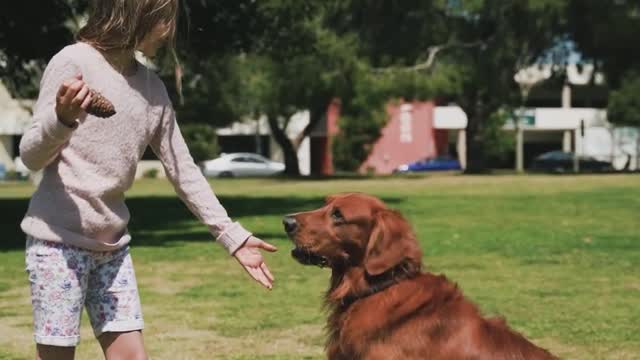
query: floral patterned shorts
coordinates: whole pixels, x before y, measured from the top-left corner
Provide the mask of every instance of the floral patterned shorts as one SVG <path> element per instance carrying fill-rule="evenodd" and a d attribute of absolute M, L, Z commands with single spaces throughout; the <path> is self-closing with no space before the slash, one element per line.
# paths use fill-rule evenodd
<path fill-rule="evenodd" d="M 119 332 L 141 330 L 144 326 L 136 280 L 132 262 L 128 246 L 111 252 L 95 252 L 64 244 L 39 240 L 28 236 L 26 248 L 26 268 L 30 283 L 34 322 L 34 337 L 37 344 L 69 347 L 76 346 L 80 340 L 80 321 L 83 307 L 85 305 L 96 337 L 105 332 Z"/>

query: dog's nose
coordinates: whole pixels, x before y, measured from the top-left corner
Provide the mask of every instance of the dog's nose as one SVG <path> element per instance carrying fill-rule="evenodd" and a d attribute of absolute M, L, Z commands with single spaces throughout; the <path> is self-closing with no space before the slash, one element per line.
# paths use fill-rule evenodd
<path fill-rule="evenodd" d="M 295 217 L 288 215 L 283 217 L 283 222 L 284 228 L 287 233 L 294 233 L 297 228 L 297 223 Z"/>

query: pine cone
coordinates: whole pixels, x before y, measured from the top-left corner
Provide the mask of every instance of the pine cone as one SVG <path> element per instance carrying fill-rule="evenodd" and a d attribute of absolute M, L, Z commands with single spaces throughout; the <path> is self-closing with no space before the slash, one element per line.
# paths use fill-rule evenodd
<path fill-rule="evenodd" d="M 115 107 L 108 99 L 98 92 L 94 90 L 90 90 L 92 97 L 91 103 L 89 105 L 86 110 L 87 113 L 98 117 L 105 118 L 112 116 L 116 113 Z"/>

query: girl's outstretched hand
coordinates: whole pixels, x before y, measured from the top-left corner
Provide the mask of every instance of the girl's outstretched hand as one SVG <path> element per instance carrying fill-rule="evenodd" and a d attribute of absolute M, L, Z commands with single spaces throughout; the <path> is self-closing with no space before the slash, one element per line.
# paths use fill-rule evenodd
<path fill-rule="evenodd" d="M 274 278 L 267 266 L 260 251 L 260 249 L 272 252 L 278 251 L 276 247 L 263 241 L 253 236 L 252 236 L 233 254 L 237 261 L 241 264 L 251 277 L 268 289 L 272 289 Z"/>

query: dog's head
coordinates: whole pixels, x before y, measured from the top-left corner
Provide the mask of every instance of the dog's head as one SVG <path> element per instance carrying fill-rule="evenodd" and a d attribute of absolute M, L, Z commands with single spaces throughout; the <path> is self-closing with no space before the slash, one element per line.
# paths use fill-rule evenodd
<path fill-rule="evenodd" d="M 283 222 L 285 230 L 295 245 L 291 255 L 303 264 L 310 265 L 328 266 L 332 268 L 362 267 L 368 275 L 375 276 L 406 262 L 419 269 L 421 259 L 421 252 L 410 225 L 398 212 L 390 209 L 378 198 L 360 193 L 346 193 L 326 197 L 326 205 L 316 210 L 284 216 Z"/>

